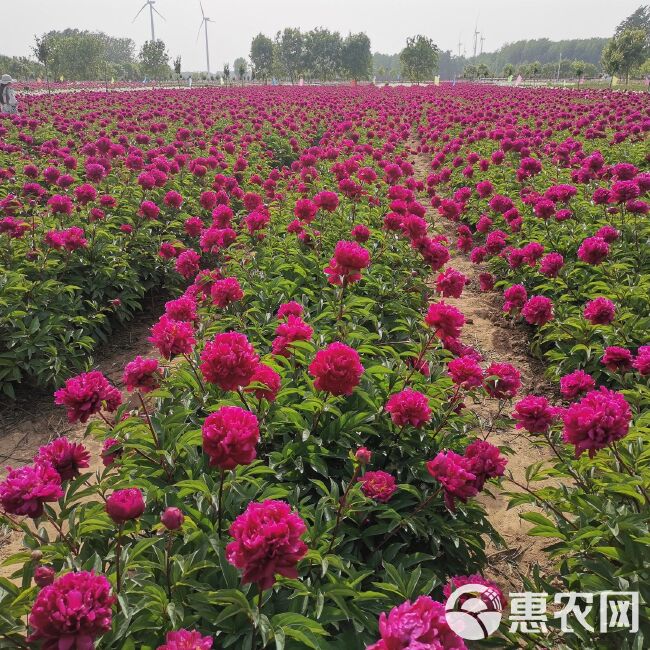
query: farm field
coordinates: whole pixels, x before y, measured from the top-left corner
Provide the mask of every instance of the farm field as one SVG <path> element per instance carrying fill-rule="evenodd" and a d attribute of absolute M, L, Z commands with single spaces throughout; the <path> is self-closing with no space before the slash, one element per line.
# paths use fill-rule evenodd
<path fill-rule="evenodd" d="M 227 648 L 425 650 L 495 647 L 643 649 L 650 634 L 650 451 L 650 222 L 650 95 L 639 93 L 464 85 L 199 88 L 25 96 L 22 113 L 0 119 L 0 392 L 8 423 L 0 448 L 9 463 L 0 478 L 0 648 L 160 649 Z M 506 606 L 509 592 L 546 593 L 550 606 L 564 592 L 639 592 L 638 630 L 602 630 L 596 607 L 585 614 L 587 625 L 568 634 L 551 614 L 542 629 L 505 624 L 486 641 L 462 639 L 444 615 L 450 593 L 467 583 L 487 585 Z"/>

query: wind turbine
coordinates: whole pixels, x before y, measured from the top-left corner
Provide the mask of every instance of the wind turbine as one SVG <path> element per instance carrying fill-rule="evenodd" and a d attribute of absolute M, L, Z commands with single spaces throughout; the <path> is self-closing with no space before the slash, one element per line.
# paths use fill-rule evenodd
<path fill-rule="evenodd" d="M 147 6 L 149 7 L 150 18 L 151 32 L 151 41 L 156 41 L 155 36 L 154 15 L 153 17 L 154 12 L 164 20 L 165 20 L 164 16 L 154 7 L 156 0 L 146 0 L 145 2 L 134 18 L 132 22 L 133 23 Z"/>
<path fill-rule="evenodd" d="M 480 40 L 480 44 L 481 42 L 480 49 L 480 54 L 483 54 L 484 47 L 484 43 L 486 39 L 484 35 L 482 34 L 481 33 Z"/>
<path fill-rule="evenodd" d="M 205 35 L 206 62 L 208 75 L 210 74 L 209 42 L 208 39 L 208 22 L 216 22 L 205 15 L 201 2 L 200 1 L 201 12 L 202 14 L 202 20 L 197 35 L 197 42 L 200 35 L 201 29 L 204 29 Z"/>

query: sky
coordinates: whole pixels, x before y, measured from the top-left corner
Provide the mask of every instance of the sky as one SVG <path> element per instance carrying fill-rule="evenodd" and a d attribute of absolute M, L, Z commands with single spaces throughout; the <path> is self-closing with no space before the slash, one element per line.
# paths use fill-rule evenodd
<path fill-rule="evenodd" d="M 473 33 L 475 25 L 484 37 L 484 51 L 492 51 L 507 42 L 523 39 L 547 37 L 553 40 L 611 35 L 619 22 L 634 11 L 644 0 L 239 0 L 202 0 L 205 12 L 214 22 L 209 24 L 209 44 L 212 71 L 220 70 L 226 61 L 232 62 L 238 56 L 248 56 L 252 37 L 260 32 L 272 36 L 283 27 L 299 27 L 304 30 L 321 27 L 342 33 L 364 31 L 370 37 L 373 51 L 395 53 L 402 49 L 407 37 L 420 33 L 429 36 L 442 49 L 457 52 L 459 39 L 469 55 L 473 49 Z M 3 0 L 1 53 L 8 55 L 29 55 L 35 34 L 68 27 L 103 31 L 111 35 L 131 37 L 138 47 L 150 37 L 149 11 L 146 7 L 136 21 L 131 22 L 145 0 Z M 156 37 L 164 39 L 171 57 L 182 56 L 182 70 L 206 70 L 204 36 L 196 40 L 202 17 L 198 0 L 156 0 L 155 6 L 167 20 L 155 16 Z"/>

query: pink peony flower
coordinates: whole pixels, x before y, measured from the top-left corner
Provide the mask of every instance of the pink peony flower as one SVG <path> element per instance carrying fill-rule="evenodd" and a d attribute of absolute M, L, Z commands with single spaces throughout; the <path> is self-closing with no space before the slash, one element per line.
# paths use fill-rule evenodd
<path fill-rule="evenodd" d="M 589 237 L 584 240 L 580 246 L 577 254 L 579 259 L 584 262 L 593 265 L 600 265 L 609 253 L 609 246 L 607 242 L 600 237 Z"/>
<path fill-rule="evenodd" d="M 464 453 L 465 463 L 465 468 L 470 472 L 476 476 L 475 485 L 478 491 L 482 490 L 486 480 L 503 476 L 507 462 L 507 458 L 501 455 L 498 447 L 484 440 L 478 439 L 468 445 Z"/>
<path fill-rule="evenodd" d="M 494 287 L 496 280 L 494 276 L 488 272 L 483 272 L 479 274 L 479 283 L 481 291 L 486 292 L 491 291 Z"/>
<path fill-rule="evenodd" d="M 201 356 L 201 363 L 200 368 L 205 380 L 216 385 L 223 391 L 235 390 L 249 384 L 257 368 L 259 357 L 245 335 L 237 332 L 227 332 L 218 334 L 206 344 Z"/>
<path fill-rule="evenodd" d="M 636 357 L 633 362 L 633 367 L 637 372 L 643 376 L 650 375 L 650 345 L 648 345 L 639 347 Z"/>
<path fill-rule="evenodd" d="M 467 584 L 472 584 L 483 585 L 490 588 L 492 594 L 496 594 L 500 602 L 501 607 L 504 609 L 508 602 L 507 598 L 495 583 L 486 579 L 481 574 L 475 574 L 471 575 L 460 575 L 452 577 L 443 589 L 443 593 L 446 599 L 450 597 L 453 591 Z M 484 603 L 487 610 L 494 611 L 494 603 L 487 593 L 477 594 L 475 595 L 480 598 Z M 459 603 L 463 603 L 465 599 L 474 596 L 469 592 L 465 597 L 461 596 Z"/>
<path fill-rule="evenodd" d="M 492 363 L 486 370 L 484 375 L 485 379 L 484 384 L 486 390 L 490 396 L 499 399 L 510 399 L 515 397 L 521 385 L 520 372 L 510 364 L 504 363 Z"/>
<path fill-rule="evenodd" d="M 105 509 L 110 518 L 117 524 L 121 525 L 128 521 L 139 518 L 143 513 L 145 509 L 145 505 L 142 493 L 138 488 L 128 488 L 124 489 L 116 490 L 106 499 Z"/>
<path fill-rule="evenodd" d="M 632 354 L 630 350 L 617 346 L 610 346 L 605 349 L 601 362 L 606 368 L 612 372 L 626 373 L 632 369 Z"/>
<path fill-rule="evenodd" d="M 550 278 L 556 278 L 564 265 L 564 259 L 562 255 L 558 253 L 553 252 L 544 256 L 541 260 L 539 269 L 540 273 Z"/>
<path fill-rule="evenodd" d="M 229 562 L 243 571 L 242 583 L 256 583 L 260 591 L 274 586 L 276 574 L 295 579 L 299 576 L 295 565 L 304 557 L 308 549 L 301 537 L 306 531 L 306 525 L 299 515 L 292 512 L 289 504 L 281 501 L 268 500 L 260 503 L 254 502 L 249 504 L 245 512 L 236 518 L 229 531 L 234 540 L 226 546 L 226 556 Z"/>
<path fill-rule="evenodd" d="M 159 367 L 158 360 L 154 358 L 144 358 L 138 355 L 134 360 L 128 363 L 125 367 L 123 375 L 123 381 L 128 391 L 138 390 L 143 393 L 151 392 L 159 387 L 161 378 L 159 372 Z"/>
<path fill-rule="evenodd" d="M 330 284 L 338 285 L 354 283 L 361 279 L 361 270 L 368 267 L 370 263 L 370 256 L 367 250 L 355 242 L 345 241 L 339 241 L 335 248 L 334 255 L 329 264 L 324 270 Z"/>
<path fill-rule="evenodd" d="M 357 480 L 361 483 L 361 490 L 364 495 L 380 503 L 387 503 L 398 488 L 394 477 L 383 471 L 369 471 Z"/>
<path fill-rule="evenodd" d="M 195 250 L 188 249 L 179 254 L 176 260 L 175 269 L 182 277 L 189 280 L 197 274 L 199 270 L 200 255 Z"/>
<path fill-rule="evenodd" d="M 286 303 L 281 304 L 278 310 L 276 315 L 278 319 L 282 319 L 291 316 L 302 316 L 304 310 L 303 306 L 299 303 L 295 301 L 291 301 Z"/>
<path fill-rule="evenodd" d="M 204 636 L 196 630 L 192 631 L 182 629 L 175 631 L 171 631 L 167 633 L 165 643 L 157 648 L 157 650 L 210 650 L 213 645 L 213 638 L 209 636 Z"/>
<path fill-rule="evenodd" d="M 96 575 L 92 572 L 81 571 L 68 573 L 60 577 L 39 592 L 29 615 L 28 622 L 33 631 L 27 640 L 29 644 L 40 642 L 42 650 L 93 650 L 95 643 L 95 639 L 111 629 L 112 609 L 115 599 L 111 594 L 111 586 L 106 577 Z"/>
<path fill-rule="evenodd" d="M 606 325 L 612 323 L 615 317 L 616 308 L 613 302 L 603 297 L 599 297 L 587 303 L 583 312 L 584 318 L 594 325 Z"/>
<path fill-rule="evenodd" d="M 233 469 L 239 465 L 249 465 L 256 457 L 256 446 L 259 441 L 259 427 L 257 417 L 252 413 L 237 406 L 224 406 L 208 416 L 204 422 L 202 429 L 203 448 L 210 458 L 210 465 L 225 470 Z"/>
<path fill-rule="evenodd" d="M 70 480 L 80 475 L 80 469 L 89 467 L 90 452 L 80 443 L 74 443 L 64 437 L 60 437 L 55 439 L 47 445 L 40 447 L 39 451 L 34 459 L 34 463 L 48 465 L 55 469 L 63 481 Z"/>
<path fill-rule="evenodd" d="M 354 389 L 359 383 L 364 370 L 359 355 L 355 350 L 340 342 L 333 342 L 324 349 L 317 352 L 309 367 L 310 374 L 315 378 L 314 385 L 317 390 L 322 390 L 336 396 L 345 395 L 351 395 Z"/>
<path fill-rule="evenodd" d="M 627 435 L 632 417 L 630 408 L 623 395 L 601 386 L 600 390 L 595 390 L 590 392 L 578 402 L 569 406 L 564 415 L 564 430 L 563 435 L 564 441 L 574 445 L 576 458 L 586 450 L 592 458 L 596 451 L 603 448 Z"/>
<path fill-rule="evenodd" d="M 441 483 L 445 492 L 445 501 L 450 510 L 455 510 L 454 501 L 457 498 L 464 502 L 478 493 L 477 482 L 477 476 L 470 471 L 466 459 L 452 451 L 444 451 L 438 453 L 434 459 L 426 463 L 427 470 L 432 477 Z"/>
<path fill-rule="evenodd" d="M 339 202 L 339 199 L 336 193 L 329 191 L 321 191 L 314 197 L 313 201 L 316 206 L 320 209 L 330 212 L 334 212 L 338 206 Z"/>
<path fill-rule="evenodd" d="M 186 295 L 184 295 L 177 299 L 168 301 L 165 304 L 165 313 L 171 320 L 180 321 L 185 321 L 193 323 L 198 321 L 197 307 L 196 300 Z"/>
<path fill-rule="evenodd" d="M 365 447 L 359 447 L 355 453 L 355 457 L 358 462 L 363 465 L 366 465 L 371 462 L 372 452 Z"/>
<path fill-rule="evenodd" d="M 503 307 L 503 311 L 507 313 L 511 313 L 514 311 L 518 311 L 522 309 L 527 300 L 527 293 L 525 287 L 519 284 L 511 286 L 504 291 L 504 297 L 505 301 Z"/>
<path fill-rule="evenodd" d="M 99 370 L 86 373 L 82 373 L 67 380 L 65 386 L 55 392 L 55 404 L 66 406 L 68 420 L 72 423 L 78 422 L 85 423 L 91 415 L 100 412 L 103 406 L 109 413 L 115 411 L 122 402 L 120 391 L 109 383 L 105 376 Z"/>
<path fill-rule="evenodd" d="M 34 582 L 38 587 L 43 588 L 53 583 L 55 578 L 56 574 L 55 570 L 49 566 L 45 566 L 41 565 L 36 567 L 34 571 Z"/>
<path fill-rule="evenodd" d="M 515 407 L 512 417 L 517 421 L 516 428 L 523 428 L 532 434 L 538 433 L 542 434 L 547 432 L 555 419 L 555 412 L 546 398 L 530 395 L 528 395 L 518 402 Z"/>
<path fill-rule="evenodd" d="M 447 268 L 444 272 L 438 275 L 436 282 L 436 288 L 439 293 L 445 297 L 460 298 L 465 285 L 469 284 L 469 278 L 460 272 L 452 268 Z"/>
<path fill-rule="evenodd" d="M 10 514 L 28 516 L 35 519 L 43 514 L 43 503 L 56 501 L 64 495 L 61 486 L 61 478 L 57 471 L 49 465 L 36 464 L 14 469 L 7 467 L 7 475 L 0 485 L 0 503 L 4 511 Z"/>
<path fill-rule="evenodd" d="M 379 626 L 380 640 L 367 648 L 367 650 L 467 650 L 463 640 L 451 630 L 447 622 L 444 604 L 432 600 L 429 596 L 420 596 L 413 603 L 407 601 L 391 610 L 388 614 L 382 613 L 379 620 Z"/>
<path fill-rule="evenodd" d="M 553 304 L 551 300 L 544 296 L 532 296 L 525 304 L 521 312 L 522 315 L 529 324 L 541 326 L 553 320 Z"/>
<path fill-rule="evenodd" d="M 122 454 L 121 443 L 120 441 L 114 438 L 107 438 L 103 444 L 101 453 L 102 461 L 105 467 L 112 465 L 115 461 Z"/>
<path fill-rule="evenodd" d="M 407 388 L 401 392 L 392 394 L 388 400 L 385 409 L 389 413 L 394 424 L 400 427 L 406 426 L 408 424 L 414 427 L 420 428 L 431 420 L 431 410 L 428 399 L 424 394 L 409 388 Z"/>
<path fill-rule="evenodd" d="M 179 508 L 173 507 L 167 507 L 161 515 L 161 522 L 167 530 L 177 530 L 184 524 L 184 514 Z"/>
<path fill-rule="evenodd" d="M 147 339 L 159 350 L 162 356 L 167 359 L 171 359 L 178 355 L 186 355 L 191 353 L 196 342 L 194 335 L 194 329 L 191 323 L 184 321 L 177 321 L 170 319 L 167 315 L 163 315 L 151 329 L 152 336 Z"/>
<path fill-rule="evenodd" d="M 465 322 L 464 315 L 456 308 L 441 301 L 441 302 L 430 305 L 424 322 L 435 331 L 436 336 L 442 339 L 447 338 L 457 339 Z"/>
<path fill-rule="evenodd" d="M 281 378 L 279 374 L 269 366 L 261 363 L 257 367 L 245 392 L 254 394 L 257 399 L 265 399 L 271 402 L 275 401 L 281 386 Z M 260 386 L 255 387 L 256 383 Z"/>
<path fill-rule="evenodd" d="M 582 394 L 592 390 L 595 388 L 595 382 L 593 378 L 582 370 L 577 370 L 572 373 L 563 376 L 560 381 L 560 391 L 563 397 L 569 401 Z"/>
<path fill-rule="evenodd" d="M 290 352 L 289 345 L 295 341 L 310 341 L 313 335 L 313 329 L 298 316 L 289 315 L 286 321 L 278 325 L 275 331 L 276 337 L 272 344 L 272 351 L 274 355 L 290 356 Z"/>
<path fill-rule="evenodd" d="M 228 278 L 218 279 L 212 284 L 211 291 L 212 303 L 219 308 L 224 308 L 232 303 L 240 301 L 243 298 L 244 294 L 236 277 L 226 277 Z"/>

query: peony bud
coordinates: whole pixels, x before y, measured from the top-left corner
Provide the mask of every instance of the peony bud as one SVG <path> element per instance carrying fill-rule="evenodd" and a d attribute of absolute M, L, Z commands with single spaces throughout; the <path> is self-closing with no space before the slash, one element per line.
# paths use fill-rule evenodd
<path fill-rule="evenodd" d="M 183 525 L 184 519 L 184 514 L 179 508 L 173 507 L 168 507 L 163 512 L 160 519 L 163 525 L 169 530 L 177 530 Z"/>
<path fill-rule="evenodd" d="M 36 585 L 42 588 L 54 583 L 55 571 L 52 567 L 46 566 L 37 566 L 34 572 L 34 581 Z"/>
<path fill-rule="evenodd" d="M 106 511 L 113 521 L 118 524 L 122 524 L 128 521 L 136 519 L 141 516 L 145 509 L 145 505 L 141 491 L 135 487 L 114 491 L 108 498 L 106 502 Z"/>
<path fill-rule="evenodd" d="M 358 462 L 363 465 L 370 463 L 372 452 L 364 447 L 359 447 L 355 453 L 355 457 Z"/>

